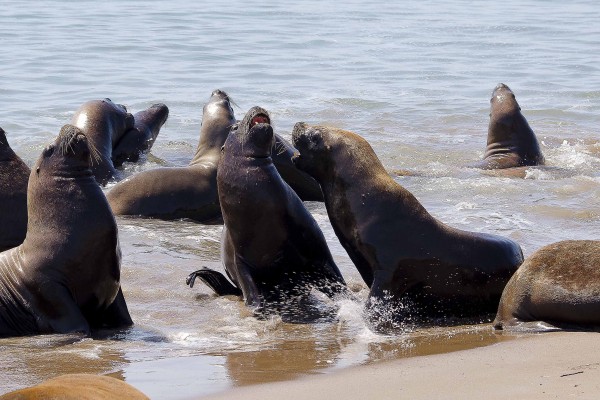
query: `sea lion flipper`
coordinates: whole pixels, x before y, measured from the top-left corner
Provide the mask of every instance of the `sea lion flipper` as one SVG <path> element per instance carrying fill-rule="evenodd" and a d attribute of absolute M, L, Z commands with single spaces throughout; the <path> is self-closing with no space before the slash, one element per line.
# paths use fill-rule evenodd
<path fill-rule="evenodd" d="M 219 296 L 231 295 L 242 296 L 242 291 L 229 282 L 225 276 L 219 272 L 203 267 L 202 269 L 192 272 L 186 279 L 186 284 L 191 287 L 193 287 L 196 278 L 199 278 Z"/>
<path fill-rule="evenodd" d="M 98 320 L 99 327 L 112 328 L 128 327 L 133 325 L 133 321 L 129 313 L 122 290 L 122 288 L 119 288 L 117 295 L 112 303 L 100 316 Z"/>

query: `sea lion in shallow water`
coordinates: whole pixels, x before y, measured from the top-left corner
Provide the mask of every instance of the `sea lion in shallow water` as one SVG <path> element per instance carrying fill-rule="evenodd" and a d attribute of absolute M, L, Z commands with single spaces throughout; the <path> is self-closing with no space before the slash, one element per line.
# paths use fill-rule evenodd
<path fill-rule="evenodd" d="M 232 127 L 236 122 L 230 98 L 224 91 L 215 90 L 203 108 L 203 113 L 199 144 L 195 154 L 189 165 L 185 167 L 158 168 L 141 172 L 115 185 L 106 195 L 115 215 L 138 215 L 166 219 L 188 218 L 203 223 L 221 223 L 221 216 L 216 179 L 220 151 Z M 322 196 L 319 186 L 311 177 L 297 169 L 291 162 L 293 150 L 285 140 L 277 137 L 272 149 L 272 155 L 274 162 L 281 174 L 299 194 L 304 200 L 320 200 Z"/>
<path fill-rule="evenodd" d="M 499 83 L 492 92 L 487 144 L 483 160 L 471 165 L 470 167 L 486 169 L 500 169 L 529 166 L 544 165 L 544 159 L 537 138 L 522 113 L 514 94 L 507 85 Z"/>
<path fill-rule="evenodd" d="M 149 400 L 149 398 L 132 386 L 118 379 L 107 376 L 101 376 L 89 374 L 68 374 L 53 378 L 34 386 L 7 393 L 0 396 L 0 400 L 32 400 L 36 399 L 53 400 L 115 400 L 119 399 L 130 400 Z"/>
<path fill-rule="evenodd" d="M 246 304 L 254 309 L 263 310 L 277 309 L 289 299 L 309 292 L 311 288 L 315 288 L 330 296 L 343 290 L 345 282 L 332 258 L 321 230 L 298 196 L 280 176 L 271 159 L 273 131 L 267 111 L 259 107 L 252 107 L 239 124 L 229 135 L 224 146 L 217 173 L 218 190 L 225 228 L 222 241 L 223 264 L 228 275 L 235 285 L 235 289 L 219 272 L 206 269 L 195 272 L 188 277 L 188 284 L 193 285 L 193 278 L 200 277 L 219 294 L 241 294 Z"/>
<path fill-rule="evenodd" d="M 514 274 L 504 289 L 493 325 L 495 329 L 518 330 L 552 330 L 564 328 L 600 329 L 600 241 L 590 240 L 572 240 L 559 242 L 543 247 L 527 258 Z"/>
<path fill-rule="evenodd" d="M 220 211 L 216 183 L 217 166 L 220 155 L 220 150 L 231 128 L 236 122 L 229 97 L 225 92 L 217 90 L 212 93 L 209 102 L 203 107 L 203 118 L 199 144 L 194 157 L 187 167 L 157 168 L 141 172 L 116 184 L 107 194 L 107 198 L 115 215 L 139 215 L 166 219 L 189 218 L 203 223 L 220 222 Z"/>
<path fill-rule="evenodd" d="M 399 317 L 432 316 L 472 316 L 487 312 L 494 312 L 505 284 L 523 260 L 520 246 L 511 240 L 494 235 L 468 232 L 450 227 L 433 218 L 413 195 L 391 178 L 366 140 L 354 133 L 334 128 L 296 123 L 293 133 L 293 143 L 299 152 L 293 160 L 298 167 L 313 176 L 321 185 L 329 218 L 337 236 L 370 289 L 368 306 L 397 299 L 409 300 L 415 303 L 413 314 Z"/>
<path fill-rule="evenodd" d="M 94 161 L 92 170 L 99 184 L 104 185 L 114 178 L 118 178 L 118 174 L 115 168 L 124 162 L 136 159 L 140 152 L 149 150 L 160 128 L 168 116 L 168 108 L 163 104 L 157 104 L 144 111 L 137 114 L 140 120 L 136 123 L 134 116 L 128 112 L 125 106 L 117 104 L 107 98 L 102 100 L 94 100 L 84 103 L 75 113 L 71 120 L 71 124 L 81 129 L 88 139 L 92 148 L 96 150 L 96 154 L 93 154 Z"/>
<path fill-rule="evenodd" d="M 151 148 L 162 127 L 167 120 L 169 113 L 169 109 L 165 104 L 157 103 L 144 110 L 139 111 L 133 115 L 134 119 L 134 127 L 130 130 L 118 141 L 113 150 L 112 160 L 115 167 L 119 167 L 125 162 L 137 162 L 142 154 L 148 152 Z"/>
<path fill-rule="evenodd" d="M 28 214 L 27 233 L 24 242 L 17 247 L 0 253 L 0 337 L 50 333 L 70 333 L 75 332 L 87 334 L 94 328 L 118 328 L 132 325 L 120 285 L 120 264 L 121 258 L 116 223 L 102 190 L 97 184 L 90 168 L 90 151 L 86 136 L 74 126 L 65 125 L 54 143 L 46 148 L 34 166 L 29 178 L 27 197 Z"/>
<path fill-rule="evenodd" d="M 27 185 L 30 171 L 26 164 L 16 155 L 9 145 L 4 130 L 0 127 L 0 252 L 17 246 L 22 243 L 25 237 L 27 226 Z"/>

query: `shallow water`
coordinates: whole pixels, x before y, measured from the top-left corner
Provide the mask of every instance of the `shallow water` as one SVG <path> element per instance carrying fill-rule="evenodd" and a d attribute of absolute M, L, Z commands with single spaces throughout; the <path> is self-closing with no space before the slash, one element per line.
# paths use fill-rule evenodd
<path fill-rule="evenodd" d="M 410 170 L 417 175 L 396 177 L 437 218 L 457 228 L 503 235 L 520 242 L 526 256 L 544 245 L 562 239 L 600 239 L 600 175 L 600 51 L 600 10 L 594 1 L 509 1 L 476 5 L 467 1 L 404 3 L 304 1 L 293 5 L 274 1 L 212 3 L 172 2 L 56 1 L 37 2 L 5 1 L 0 9 L 0 34 L 3 50 L 0 77 L 0 122 L 13 148 L 30 166 L 82 102 L 107 96 L 135 112 L 155 102 L 165 102 L 171 113 L 145 164 L 125 166 L 125 177 L 140 170 L 188 163 L 197 144 L 202 105 L 216 87 L 225 90 L 236 100 L 238 117 L 255 104 L 270 110 L 277 132 L 288 138 L 294 122 L 324 123 L 355 131 L 368 139 L 388 170 Z M 277 320 L 257 321 L 238 301 L 214 297 L 200 283 L 190 290 L 183 282 L 188 273 L 203 266 L 219 269 L 219 226 L 206 226 L 184 221 L 118 218 L 123 260 L 123 289 L 136 326 L 131 331 L 104 340 L 53 336 L 0 340 L 0 393 L 68 372 L 108 373 L 126 380 L 154 398 L 187 398 L 245 384 L 285 379 L 398 357 L 478 346 L 505 339 L 485 325 L 416 330 L 390 337 L 373 334 L 364 326 L 360 302 L 341 301 L 338 322 L 294 326 Z M 499 81 L 511 86 L 528 121 L 540 139 L 548 167 L 527 169 L 526 179 L 491 176 L 460 167 L 481 158 L 485 147 L 490 93 Z M 367 295 L 360 277 L 337 240 L 321 204 L 309 202 L 308 207 L 321 226 L 340 269 L 361 299 Z"/>

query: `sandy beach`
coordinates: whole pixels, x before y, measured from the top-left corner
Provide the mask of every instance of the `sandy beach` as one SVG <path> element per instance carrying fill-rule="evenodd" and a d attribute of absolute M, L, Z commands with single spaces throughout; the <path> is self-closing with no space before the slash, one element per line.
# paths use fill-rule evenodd
<path fill-rule="evenodd" d="M 299 399 L 401 399 L 563 399 L 567 398 L 586 399 L 597 399 L 600 395 L 600 353 L 598 349 L 600 334 L 588 332 L 556 332 L 521 337 L 480 348 L 449 353 L 404 359 L 351 368 L 330 374 L 302 378 L 298 380 L 236 388 L 203 399 L 275 399 L 283 396 L 286 400 Z"/>

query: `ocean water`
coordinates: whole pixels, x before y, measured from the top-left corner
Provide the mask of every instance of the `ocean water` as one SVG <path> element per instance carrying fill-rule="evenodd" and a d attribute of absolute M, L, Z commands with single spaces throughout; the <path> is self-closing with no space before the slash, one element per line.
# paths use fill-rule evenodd
<path fill-rule="evenodd" d="M 14 150 L 30 165 L 84 101 L 108 97 L 135 112 L 158 101 L 169 105 L 170 115 L 145 163 L 125 166 L 124 176 L 155 167 L 187 165 L 197 145 L 202 107 L 214 89 L 225 89 L 235 101 L 237 117 L 256 104 L 269 110 L 277 132 L 287 138 L 297 121 L 334 125 L 364 135 L 389 171 L 408 170 L 418 174 L 395 177 L 438 219 L 456 228 L 503 235 L 519 242 L 527 256 L 543 245 L 566 239 L 600 239 L 600 9 L 594 1 L 417 2 L 303 1 L 292 4 L 270 1 L 212 3 L 180 1 L 4 1 L 0 9 L 1 66 L 0 71 L 0 121 Z M 184 282 L 186 275 L 202 266 L 220 269 L 219 242 L 221 227 L 182 222 L 117 217 L 123 254 L 122 285 L 136 327 L 120 336 L 94 340 L 60 336 L 0 339 L 0 393 L 32 384 L 69 371 L 108 374 L 124 379 L 154 398 L 171 399 L 190 398 L 240 385 L 287 379 L 393 358 L 478 346 L 506 339 L 487 324 L 416 330 L 385 337 L 370 332 L 361 318 L 361 302 L 341 301 L 337 322 L 293 326 L 276 319 L 257 321 L 240 302 L 212 296 L 200 283 L 190 290 Z M 481 158 L 485 148 L 491 90 L 501 81 L 511 87 L 540 142 L 549 168 L 529 168 L 524 179 L 487 175 L 462 167 Z M 359 297 L 365 298 L 367 290 L 332 230 L 322 203 L 306 204 L 322 228 L 338 266 Z"/>

